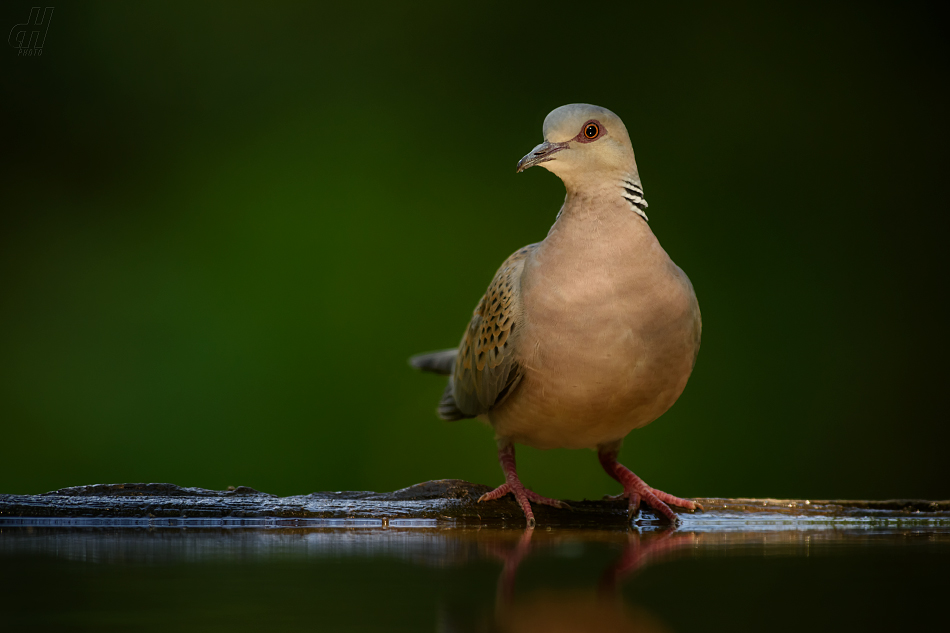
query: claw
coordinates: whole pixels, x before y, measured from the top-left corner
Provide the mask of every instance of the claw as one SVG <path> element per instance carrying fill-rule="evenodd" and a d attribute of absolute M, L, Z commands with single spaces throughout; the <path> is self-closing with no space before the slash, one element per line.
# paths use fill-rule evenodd
<path fill-rule="evenodd" d="M 697 506 L 694 502 L 682 499 L 650 487 L 631 471 L 617 461 L 617 450 L 600 449 L 598 455 L 601 463 L 606 472 L 624 486 L 624 493 L 629 499 L 628 517 L 632 518 L 642 499 L 646 505 L 665 517 L 669 521 L 675 525 L 679 523 L 679 518 L 670 508 L 668 504 L 679 506 L 693 511 Z"/>
<path fill-rule="evenodd" d="M 527 527 L 532 528 L 537 525 L 531 507 L 531 502 L 573 510 L 569 505 L 561 501 L 545 497 L 525 488 L 517 476 L 515 461 L 514 449 L 511 444 L 501 444 L 499 448 L 499 460 L 506 477 L 506 482 L 497 488 L 479 497 L 478 502 L 494 500 L 511 493 L 523 510 L 527 523 Z"/>
<path fill-rule="evenodd" d="M 545 497 L 534 492 L 522 486 L 520 489 L 529 502 L 546 505 L 561 509 L 574 510 L 569 504 L 560 500 Z M 515 495 L 517 499 L 519 495 L 511 484 L 506 482 L 497 488 L 480 496 L 477 502 L 494 500 L 502 497 L 510 493 Z"/>

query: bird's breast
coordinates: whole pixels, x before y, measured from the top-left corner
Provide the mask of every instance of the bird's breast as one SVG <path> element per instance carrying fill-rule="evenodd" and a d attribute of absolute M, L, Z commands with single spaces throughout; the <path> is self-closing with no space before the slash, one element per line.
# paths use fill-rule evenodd
<path fill-rule="evenodd" d="M 499 435 L 509 434 L 516 441 L 542 448 L 561 447 L 591 447 L 624 437 L 632 429 L 645 425 L 666 411 L 681 393 L 692 368 L 698 343 L 698 307 L 689 281 L 671 261 L 649 230 L 618 231 L 595 243 L 566 243 L 561 239 L 542 244 L 525 268 L 523 282 L 524 329 L 519 347 L 519 359 L 526 371 L 520 389 L 491 417 Z"/>

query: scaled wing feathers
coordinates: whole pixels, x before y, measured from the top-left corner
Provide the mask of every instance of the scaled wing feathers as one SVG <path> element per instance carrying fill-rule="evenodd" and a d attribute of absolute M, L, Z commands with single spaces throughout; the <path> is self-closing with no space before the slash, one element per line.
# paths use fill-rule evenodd
<path fill-rule="evenodd" d="M 531 245 L 521 249 L 508 258 L 500 267 L 486 293 L 475 309 L 472 319 L 459 347 L 451 382 L 452 396 L 458 411 L 470 417 L 485 413 L 505 399 L 516 387 L 522 376 L 522 369 L 517 362 L 514 352 L 522 320 L 522 308 L 520 300 L 520 282 L 525 260 L 537 245 Z"/>

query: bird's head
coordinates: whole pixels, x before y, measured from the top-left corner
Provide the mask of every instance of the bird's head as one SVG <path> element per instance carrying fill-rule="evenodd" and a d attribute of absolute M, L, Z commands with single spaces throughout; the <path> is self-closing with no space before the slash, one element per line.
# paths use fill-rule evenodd
<path fill-rule="evenodd" d="M 592 182 L 604 178 L 633 177 L 639 180 L 633 149 L 626 129 L 620 118 L 612 112 L 602 107 L 586 104 L 569 104 L 556 109 L 546 116 L 543 126 L 544 142 L 537 146 L 518 163 L 516 171 L 520 172 L 538 164 L 561 178 L 569 189 L 586 182 Z"/>

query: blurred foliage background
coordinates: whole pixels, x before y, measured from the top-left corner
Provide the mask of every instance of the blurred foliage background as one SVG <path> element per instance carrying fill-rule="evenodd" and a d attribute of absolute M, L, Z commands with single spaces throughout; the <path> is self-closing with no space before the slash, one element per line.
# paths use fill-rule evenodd
<path fill-rule="evenodd" d="M 97 482 L 160 481 L 211 488 L 243 484 L 281 495 L 340 489 L 392 490 L 437 477 L 501 483 L 492 434 L 478 422 L 442 423 L 433 412 L 445 381 L 409 369 L 409 354 L 455 345 L 498 264 L 515 249 L 544 237 L 564 197 L 561 182 L 540 168 L 515 176 L 514 164 L 539 141 L 545 113 L 564 103 L 590 102 L 615 110 L 631 130 L 654 232 L 696 286 L 704 318 L 704 347 L 686 393 L 666 416 L 627 438 L 623 459 L 650 484 L 680 495 L 830 498 L 950 497 L 947 469 L 946 214 L 948 52 L 944 20 L 925 4 L 736 2 L 704 7 L 483 2 L 471 7 L 441 3 L 238 4 L 234 3 L 57 3 L 41 57 L 20 58 L 7 46 L 0 57 L 3 202 L 0 235 L 0 493 L 28 493 Z M 589 452 L 520 450 L 523 481 L 542 494 L 574 499 L 618 492 Z M 7 2 L 0 9 L 4 30 L 26 20 L 31 3 Z"/>

